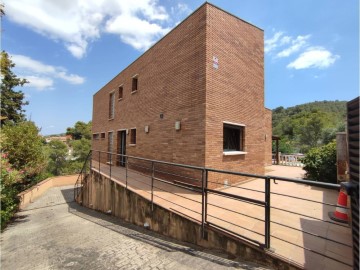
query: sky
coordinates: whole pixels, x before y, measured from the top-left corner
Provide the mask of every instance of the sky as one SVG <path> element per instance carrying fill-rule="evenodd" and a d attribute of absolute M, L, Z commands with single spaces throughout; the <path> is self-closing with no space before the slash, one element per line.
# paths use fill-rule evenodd
<path fill-rule="evenodd" d="M 205 2 L 197 0 L 27 0 L 3 0 L 6 15 L 2 19 L 1 48 L 10 54 L 16 66 L 13 70 L 19 77 L 28 79 L 29 83 L 18 89 L 24 92 L 29 105 L 25 106 L 27 118 L 35 122 L 43 135 L 63 133 L 78 121 L 89 122 L 92 117 L 92 96 L 115 76 L 135 60 L 162 37 Z M 280 106 L 289 107 L 308 102 L 327 100 L 351 100 L 359 95 L 359 0 L 348 0 L 214 0 L 209 2 L 238 17 L 264 30 L 265 72 L 265 107 L 272 109 Z"/>

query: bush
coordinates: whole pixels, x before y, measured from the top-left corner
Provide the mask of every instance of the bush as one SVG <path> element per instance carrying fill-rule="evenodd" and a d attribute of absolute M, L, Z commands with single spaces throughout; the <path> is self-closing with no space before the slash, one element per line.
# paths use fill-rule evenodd
<path fill-rule="evenodd" d="M 28 121 L 24 121 L 15 125 L 10 125 L 4 126 L 2 130 L 1 135 L 2 150 L 8 154 L 8 159 L 13 168 L 21 171 L 25 171 L 28 178 L 31 178 L 36 175 L 40 173 L 46 166 L 46 162 L 45 157 L 43 151 L 43 146 L 41 137 L 39 135 L 39 130 L 33 122 Z"/>
<path fill-rule="evenodd" d="M 304 169 L 306 172 L 306 177 L 310 179 L 322 182 L 337 183 L 337 178 L 336 155 L 336 142 L 334 141 L 323 146 L 310 149 L 302 161 L 304 165 Z"/>
<path fill-rule="evenodd" d="M 12 217 L 16 211 L 18 206 L 19 201 L 17 197 L 18 191 L 17 184 L 23 180 L 24 176 L 23 172 L 20 172 L 13 168 L 9 162 L 7 153 L 2 153 L 1 158 L 1 177 L 0 188 L 1 196 L 0 194 L 1 200 L 1 211 L 0 215 L 1 223 L 1 229 L 3 229 Z"/>

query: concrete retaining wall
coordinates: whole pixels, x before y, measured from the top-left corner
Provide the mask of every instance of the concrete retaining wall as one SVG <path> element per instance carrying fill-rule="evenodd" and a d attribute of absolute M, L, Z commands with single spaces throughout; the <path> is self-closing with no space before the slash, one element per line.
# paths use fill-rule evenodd
<path fill-rule="evenodd" d="M 66 176 L 61 176 L 49 178 L 44 180 L 40 182 L 36 185 L 18 194 L 20 198 L 20 202 L 19 207 L 20 209 L 24 209 L 26 207 L 50 188 L 53 187 L 65 186 L 70 185 L 74 185 L 78 177 L 78 175 L 70 175 Z"/>
<path fill-rule="evenodd" d="M 206 239 L 202 238 L 201 224 L 198 222 L 164 208 L 158 205 L 154 204 L 152 209 L 151 204 L 148 200 L 105 177 L 105 176 L 93 171 L 91 176 L 85 181 L 81 195 L 78 199 L 84 206 L 116 216 L 127 221 L 143 227 L 145 222 L 149 224 L 151 230 L 178 240 L 195 244 L 204 248 L 222 250 L 236 257 L 255 262 L 272 267 L 276 269 L 299 269 L 286 263 L 275 257 L 271 253 L 249 243 L 232 237 L 232 236 L 212 228 L 206 228 Z"/>

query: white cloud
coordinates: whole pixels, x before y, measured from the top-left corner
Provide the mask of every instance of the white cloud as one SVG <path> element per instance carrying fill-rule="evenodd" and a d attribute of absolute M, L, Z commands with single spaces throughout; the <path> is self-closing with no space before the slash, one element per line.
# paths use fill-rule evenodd
<path fill-rule="evenodd" d="M 175 6 L 171 7 L 171 12 L 172 16 L 175 16 L 180 13 L 187 15 L 189 15 L 190 14 L 192 10 L 188 7 L 188 5 L 184 3 L 179 3 Z"/>
<path fill-rule="evenodd" d="M 278 42 L 281 41 L 281 37 L 283 34 L 283 32 L 279 31 L 274 34 L 272 38 L 268 39 L 265 39 L 265 50 L 264 48 L 265 53 L 268 53 L 274 50 L 279 46 Z"/>
<path fill-rule="evenodd" d="M 33 87 L 40 91 L 51 89 L 53 89 L 53 80 L 49 78 L 33 76 L 24 76 L 29 82 L 29 84 L 25 84 L 24 86 L 28 86 Z"/>
<path fill-rule="evenodd" d="M 320 47 L 313 47 L 309 48 L 304 52 L 295 60 L 289 64 L 288 63 L 287 68 L 291 69 L 298 69 L 317 68 L 324 69 L 322 68 L 327 68 L 334 64 L 336 60 L 337 60 L 341 57 L 338 55 L 334 55 L 329 51 L 324 48 Z"/>
<path fill-rule="evenodd" d="M 145 50 L 151 46 L 157 39 L 167 33 L 171 29 L 167 28 L 163 28 L 155 23 L 150 23 L 146 20 L 142 20 L 136 17 L 124 15 L 120 15 L 111 20 L 108 21 L 105 28 L 108 33 L 118 34 L 123 42 L 128 44 L 139 50 Z M 131 27 L 128 26 L 131 25 Z"/>
<path fill-rule="evenodd" d="M 310 35 L 305 35 L 307 36 L 299 36 L 295 39 L 293 39 L 290 37 L 285 37 L 287 38 L 286 43 L 283 43 L 280 45 L 285 44 L 291 42 L 291 46 L 279 52 L 276 56 L 279 58 L 288 57 L 292 54 L 307 46 L 308 44 L 307 40 L 310 38 Z"/>
<path fill-rule="evenodd" d="M 30 82 L 28 86 L 31 86 L 39 90 L 44 90 L 52 88 L 54 83 L 54 79 L 61 79 L 66 81 L 72 84 L 81 84 L 85 82 L 85 78 L 75 74 L 69 74 L 64 67 L 54 66 L 48 65 L 41 62 L 33 59 L 27 56 L 21 55 L 12 54 L 11 56 L 12 60 L 15 64 L 15 68 Z"/>
<path fill-rule="evenodd" d="M 340 57 L 339 55 L 333 55 L 330 51 L 323 47 L 317 46 L 312 46 L 309 41 L 311 34 L 297 36 L 296 38 L 291 36 L 285 36 L 283 31 L 275 31 L 273 28 L 272 32 L 274 33 L 272 37 L 265 40 L 265 52 L 274 59 L 285 58 L 295 55 L 296 59 L 291 62 L 287 65 L 287 68 L 292 69 L 321 68 L 320 69 L 326 68 L 334 64 Z"/>
<path fill-rule="evenodd" d="M 59 1 L 37 0 L 5 0 L 7 18 L 19 24 L 29 28 L 38 33 L 54 40 L 63 42 L 65 46 L 74 57 L 81 58 L 85 56 L 89 44 L 100 37 L 101 33 L 105 31 L 111 33 L 119 35 L 122 41 L 132 46 L 137 49 L 144 50 L 153 44 L 162 35 L 169 31 L 169 27 L 162 26 L 169 20 L 169 16 L 164 7 L 158 4 L 158 0 L 109 0 L 105 1 L 91 0 L 63 0 Z M 187 5 L 178 7 L 184 10 Z"/>

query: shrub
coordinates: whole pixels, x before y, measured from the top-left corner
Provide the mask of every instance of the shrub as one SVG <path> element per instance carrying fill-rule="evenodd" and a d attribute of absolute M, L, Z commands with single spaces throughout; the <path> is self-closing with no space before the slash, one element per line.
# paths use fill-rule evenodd
<path fill-rule="evenodd" d="M 27 178 L 31 178 L 41 172 L 45 168 L 46 164 L 45 156 L 44 156 L 41 137 L 39 135 L 39 130 L 34 123 L 29 121 L 25 121 L 17 124 L 18 125 L 10 125 L 4 126 L 2 130 L 1 135 L 2 150 L 8 154 L 8 159 L 12 167 L 20 171 L 22 170 L 26 171 Z"/>
<path fill-rule="evenodd" d="M 0 188 L 1 196 L 0 194 L 1 200 L 1 211 L 0 215 L 1 223 L 1 229 L 3 229 L 14 214 L 17 209 L 18 203 L 19 201 L 17 197 L 18 190 L 17 183 L 22 182 L 24 177 L 24 172 L 15 170 L 9 162 L 7 153 L 1 153 L 1 175 Z"/>
<path fill-rule="evenodd" d="M 337 183 L 337 178 L 336 155 L 336 142 L 334 141 L 323 146 L 310 149 L 302 161 L 304 165 L 304 169 L 306 172 L 306 177 L 318 181 L 332 183 Z"/>

